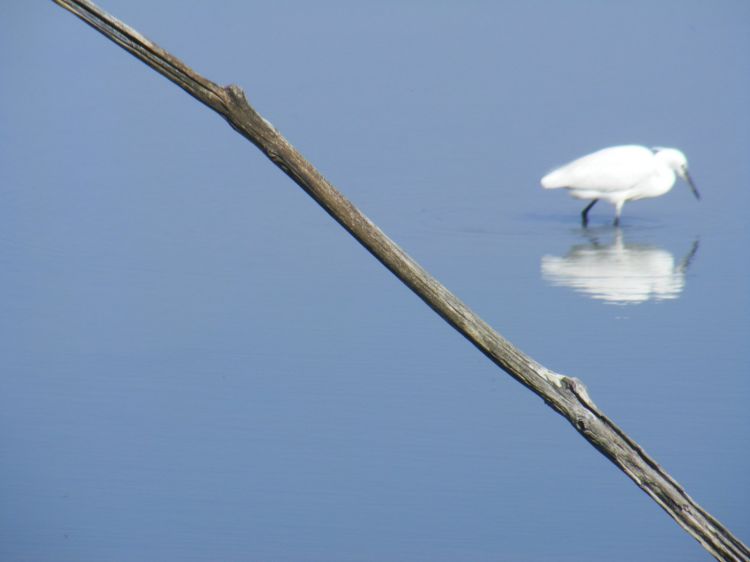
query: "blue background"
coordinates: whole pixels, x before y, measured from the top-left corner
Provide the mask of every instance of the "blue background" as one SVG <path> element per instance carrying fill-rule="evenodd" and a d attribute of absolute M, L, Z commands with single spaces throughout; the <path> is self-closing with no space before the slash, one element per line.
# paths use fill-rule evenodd
<path fill-rule="evenodd" d="M 711 559 L 698 544 L 538 398 L 493 366 L 394 278 L 262 155 L 215 114 L 51 2 L 0 3 L 0 515 L 0 559 L 19 561 L 463 560 L 678 561 Z M 676 478 L 692 497 L 746 542 L 750 539 L 750 413 L 749 205 L 750 201 L 750 4 L 742 1 L 528 2 L 200 2 L 109 0 L 101 6 L 218 83 L 242 85 L 252 105 L 393 239 L 512 342 L 549 368 L 582 378 L 596 403 Z M 582 202 L 539 188 L 539 178 L 556 165 L 604 146 L 624 143 L 675 146 L 685 151 L 704 200 L 697 204 L 683 184 L 659 199 L 625 205 L 622 231 L 611 229 L 612 208 L 602 203 L 593 210 L 588 234 L 577 224 Z M 543 257 L 569 255 L 576 246 L 615 246 L 624 243 L 657 250 L 677 263 L 698 242 L 698 249 L 673 298 L 645 298 L 631 306 L 598 298 L 542 276 Z"/>

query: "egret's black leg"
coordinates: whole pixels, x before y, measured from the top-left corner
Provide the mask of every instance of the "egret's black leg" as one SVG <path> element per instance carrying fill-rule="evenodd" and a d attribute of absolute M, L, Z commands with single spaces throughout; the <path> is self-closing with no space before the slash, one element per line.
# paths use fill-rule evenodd
<path fill-rule="evenodd" d="M 598 199 L 594 199 L 593 201 L 584 208 L 581 214 L 582 220 L 582 225 L 583 227 L 587 227 L 588 223 L 588 213 L 593 206 L 598 202 Z"/>
<path fill-rule="evenodd" d="M 617 214 L 614 219 L 613 226 L 618 227 L 619 227 L 620 223 L 620 218 Z"/>

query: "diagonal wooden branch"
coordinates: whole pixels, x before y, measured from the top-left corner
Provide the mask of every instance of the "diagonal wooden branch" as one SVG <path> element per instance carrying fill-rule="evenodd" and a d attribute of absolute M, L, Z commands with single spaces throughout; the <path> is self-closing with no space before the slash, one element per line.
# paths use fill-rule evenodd
<path fill-rule="evenodd" d="M 234 129 L 253 143 L 317 202 L 373 255 L 435 311 L 503 370 L 542 398 L 544 402 L 567 419 L 581 435 L 624 472 L 718 560 L 750 562 L 750 550 L 718 521 L 696 503 L 674 479 L 634 441 L 601 412 L 588 396 L 585 386 L 576 378 L 560 375 L 542 366 L 503 338 L 441 284 L 423 269 L 338 191 L 268 122 L 249 105 L 242 90 L 234 85 L 222 87 L 205 78 L 131 28 L 86 0 L 53 0 L 182 88 L 188 93 L 223 116 Z"/>

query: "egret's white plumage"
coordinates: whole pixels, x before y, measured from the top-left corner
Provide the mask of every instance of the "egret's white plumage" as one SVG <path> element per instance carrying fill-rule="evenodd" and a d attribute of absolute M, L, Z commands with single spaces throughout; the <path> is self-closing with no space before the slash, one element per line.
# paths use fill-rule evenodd
<path fill-rule="evenodd" d="M 625 145 L 606 148 L 582 157 L 551 172 L 542 178 L 541 184 L 545 189 L 566 188 L 574 198 L 593 200 L 582 212 L 582 222 L 585 227 L 588 221 L 587 213 L 598 200 L 602 199 L 615 206 L 615 225 L 618 224 L 623 205 L 627 201 L 660 196 L 671 190 L 678 176 L 687 181 L 697 199 L 699 194 L 688 172 L 686 156 L 680 151 L 673 148 L 650 148 L 634 145 Z"/>

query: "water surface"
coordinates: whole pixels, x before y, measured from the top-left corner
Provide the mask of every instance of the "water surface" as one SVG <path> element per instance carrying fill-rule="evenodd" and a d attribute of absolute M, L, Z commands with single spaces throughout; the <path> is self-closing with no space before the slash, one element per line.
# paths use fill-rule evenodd
<path fill-rule="evenodd" d="M 0 107 L 0 447 L 0 557 L 6 561 L 363 560 L 708 560 L 706 552 L 547 406 L 487 361 L 355 243 L 299 189 L 216 116 L 50 2 L 0 7 L 0 61 L 5 74 Z M 196 4 L 111 1 L 105 7 L 216 81 L 243 85 L 251 102 L 393 239 L 512 342 L 548 367 L 584 380 L 594 400 L 672 474 L 699 503 L 746 541 L 750 540 L 750 415 L 747 408 L 750 365 L 748 188 L 750 143 L 750 11 L 746 2 L 526 3 L 360 3 Z M 538 179 L 552 167 L 604 146 L 631 142 L 681 147 L 704 198 L 698 204 L 683 184 L 662 198 L 627 205 L 618 231 L 606 206 L 594 208 L 588 231 L 578 225 L 581 202 L 539 188 Z"/>

